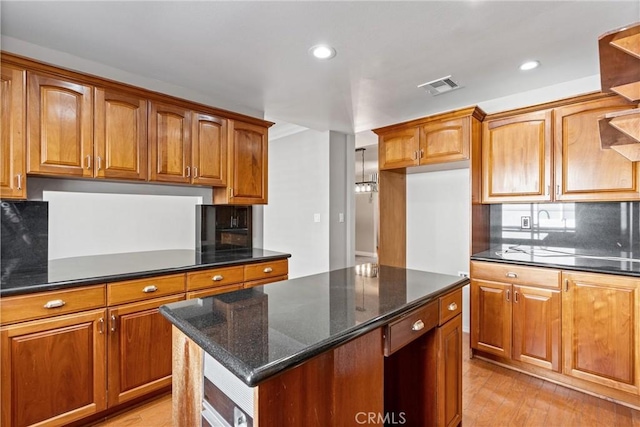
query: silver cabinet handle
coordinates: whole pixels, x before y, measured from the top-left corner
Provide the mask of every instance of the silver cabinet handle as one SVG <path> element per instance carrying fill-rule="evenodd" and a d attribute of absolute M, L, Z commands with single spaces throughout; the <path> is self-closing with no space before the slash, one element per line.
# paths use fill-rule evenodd
<path fill-rule="evenodd" d="M 518 303 L 518 293 L 519 295 L 518 291 L 514 291 L 514 302 L 517 303 Z"/>
<path fill-rule="evenodd" d="M 97 156 L 97 170 L 101 170 L 101 156 Z"/>
<path fill-rule="evenodd" d="M 188 166 L 186 168 L 186 177 L 190 177 L 191 175 L 191 168 L 192 167 Z"/>
<path fill-rule="evenodd" d="M 457 303 L 453 302 L 452 303 L 448 305 L 448 310 L 450 311 L 454 311 L 458 308 Z"/>
<path fill-rule="evenodd" d="M 413 154 L 413 159 L 416 160 L 418 159 L 418 151 L 414 151 Z"/>
<path fill-rule="evenodd" d="M 270 267 L 267 267 L 263 269 L 263 272 L 266 273 L 270 273 L 274 270 Z"/>
<path fill-rule="evenodd" d="M 197 178 L 198 176 L 198 168 L 194 166 L 193 169 L 193 178 Z"/>
<path fill-rule="evenodd" d="M 101 317 L 98 321 L 98 330 L 100 334 L 104 334 L 104 319 L 102 318 Z"/>
<path fill-rule="evenodd" d="M 91 157 L 92 156 L 88 155 L 86 157 L 86 165 L 88 170 L 92 169 L 91 168 Z"/>
<path fill-rule="evenodd" d="M 150 293 L 154 292 L 158 290 L 157 286 L 153 285 L 148 285 L 143 288 L 142 292 L 146 293 Z"/>
<path fill-rule="evenodd" d="M 421 320 L 416 320 L 418 321 L 414 322 L 411 329 L 414 331 L 419 331 L 423 329 L 424 327 L 425 326 L 423 321 Z"/>
<path fill-rule="evenodd" d="M 510 302 L 510 290 L 507 290 L 506 293 L 506 301 L 509 302 Z"/>
<path fill-rule="evenodd" d="M 420 158 L 422 159 L 424 156 L 424 149 L 420 149 Z"/>
<path fill-rule="evenodd" d="M 216 275 L 214 276 L 213 276 L 212 280 L 215 281 L 221 281 L 225 278 L 221 275 Z"/>
<path fill-rule="evenodd" d="M 560 185 L 557 185 L 556 188 L 556 195 L 560 195 Z"/>
<path fill-rule="evenodd" d="M 17 189 L 20 190 L 22 189 L 22 174 L 17 174 Z"/>
<path fill-rule="evenodd" d="M 58 300 L 52 300 L 45 303 L 43 307 L 47 309 L 58 308 L 63 306 L 66 304 L 65 301 L 64 301 L 60 299 L 56 299 Z"/>
<path fill-rule="evenodd" d="M 511 278 L 517 278 L 518 276 L 518 274 L 513 272 L 507 272 L 506 275 L 506 277 Z"/>
<path fill-rule="evenodd" d="M 546 195 L 549 195 L 550 193 L 550 185 L 548 185 L 546 191 Z"/>
<path fill-rule="evenodd" d="M 565 279 L 565 292 L 568 292 L 569 290 L 569 280 L 567 279 Z"/>
<path fill-rule="evenodd" d="M 115 315 L 111 315 L 110 319 L 111 321 L 111 326 L 110 328 L 111 332 L 115 332 L 116 330 L 116 317 Z"/>

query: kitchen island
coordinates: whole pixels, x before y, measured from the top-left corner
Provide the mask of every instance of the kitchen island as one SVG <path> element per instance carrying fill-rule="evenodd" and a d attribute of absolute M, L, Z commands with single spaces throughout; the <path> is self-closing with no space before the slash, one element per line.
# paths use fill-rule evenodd
<path fill-rule="evenodd" d="M 173 323 L 174 426 L 237 424 L 239 419 L 252 426 L 299 425 L 311 426 L 404 424 L 411 425 L 458 425 L 461 419 L 461 288 L 470 282 L 466 278 L 392 267 L 367 264 L 360 266 L 289 280 L 201 299 L 172 303 L 161 307 L 160 312 Z"/>

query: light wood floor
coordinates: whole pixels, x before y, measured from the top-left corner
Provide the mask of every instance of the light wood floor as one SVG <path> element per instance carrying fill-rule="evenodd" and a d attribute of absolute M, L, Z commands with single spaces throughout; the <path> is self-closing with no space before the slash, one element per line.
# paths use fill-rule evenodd
<path fill-rule="evenodd" d="M 470 359 L 468 335 L 465 335 L 463 362 L 463 427 L 504 427 L 508 426 L 555 427 L 640 427 L 640 412 L 629 408 L 513 371 L 476 359 Z M 95 426 L 104 427 L 122 427 L 126 426 L 147 427 L 171 427 L 171 395 L 166 395 Z"/>

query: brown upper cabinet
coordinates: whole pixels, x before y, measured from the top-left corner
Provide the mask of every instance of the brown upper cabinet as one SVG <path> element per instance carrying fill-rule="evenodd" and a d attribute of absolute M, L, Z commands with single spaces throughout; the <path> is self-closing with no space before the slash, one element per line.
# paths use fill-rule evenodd
<path fill-rule="evenodd" d="M 0 93 L 1 99 L 1 128 L 0 157 L 1 161 L 0 170 L 0 198 L 26 199 L 26 73 L 24 69 L 2 64 Z"/>
<path fill-rule="evenodd" d="M 111 89 L 96 88 L 95 92 L 94 169 L 94 177 L 105 178 L 146 180 L 148 167 L 147 154 L 147 102 L 145 98 L 117 90 Z"/>
<path fill-rule="evenodd" d="M 149 147 L 151 167 L 150 172 L 150 179 L 153 181 L 183 183 L 190 183 L 192 176 L 191 151 L 191 118 L 192 114 L 189 109 L 178 106 L 152 101 L 150 105 L 149 128 Z"/>
<path fill-rule="evenodd" d="M 502 113 L 489 117 L 483 124 L 482 155 L 482 203 L 560 201 L 596 201 L 640 199 L 640 164 L 632 162 L 613 150 L 603 150 L 600 145 L 598 119 L 608 113 L 628 109 L 631 103 L 620 97 L 598 94 L 572 99 L 517 111 L 512 114 Z"/>
<path fill-rule="evenodd" d="M 267 130 L 273 123 L 112 81 L 59 68 L 14 55 L 2 53 L 2 167 L 0 171 L 0 196 L 4 198 L 26 198 L 26 174 L 36 175 L 133 180 L 202 185 L 225 188 L 216 193 L 220 203 L 265 204 L 267 200 Z"/>
<path fill-rule="evenodd" d="M 476 107 L 464 109 L 373 130 L 379 135 L 379 166 L 381 170 L 398 169 L 414 166 L 451 162 L 469 159 L 469 154 L 472 128 L 473 124 L 472 119 L 482 120 L 484 113 Z"/>
<path fill-rule="evenodd" d="M 614 150 L 601 148 L 599 134 L 598 119 L 608 113 L 627 110 L 634 105 L 620 96 L 615 96 L 602 99 L 565 106 L 554 110 L 555 176 L 556 193 L 554 198 L 560 201 L 597 200 L 629 200 L 640 199 L 640 162 L 633 162 Z"/>
<path fill-rule="evenodd" d="M 39 73 L 28 72 L 28 138 L 29 156 L 28 173 L 82 177 L 93 177 L 93 88 L 88 85 Z"/>
<path fill-rule="evenodd" d="M 229 127 L 230 149 L 228 163 L 228 177 L 227 188 L 214 188 L 213 198 L 215 204 L 267 204 L 267 187 L 268 165 L 267 148 L 268 128 L 238 121 L 230 121 Z"/>
<path fill-rule="evenodd" d="M 484 122 L 482 142 L 483 198 L 484 202 L 499 202 L 525 200 L 532 201 L 551 201 L 551 143 L 552 135 L 551 128 L 552 122 L 550 109 L 542 111 L 516 115 L 512 117 Z"/>

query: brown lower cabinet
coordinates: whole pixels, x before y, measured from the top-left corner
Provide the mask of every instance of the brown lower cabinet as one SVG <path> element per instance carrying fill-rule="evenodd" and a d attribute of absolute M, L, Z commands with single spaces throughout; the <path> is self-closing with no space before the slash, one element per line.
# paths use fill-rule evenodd
<path fill-rule="evenodd" d="M 556 270 L 472 262 L 471 299 L 472 310 L 471 335 L 471 346 L 475 349 L 507 359 L 511 359 L 560 372 L 560 326 L 561 298 L 559 284 L 560 272 Z"/>
<path fill-rule="evenodd" d="M 471 344 L 474 354 L 604 397 L 636 406 L 640 405 L 640 283 L 637 278 L 593 273 L 560 271 L 552 269 L 524 267 L 495 263 L 471 262 Z M 518 283 L 529 281 L 538 285 L 546 282 L 546 287 L 507 283 L 508 280 Z"/>
<path fill-rule="evenodd" d="M 63 425 L 99 412 L 106 408 L 106 348 L 105 309 L 100 309 L 21 323 L 4 327 L 0 331 L 2 382 L 1 388 L 2 398 L 1 424 L 5 426 L 22 427 L 41 423 L 45 425 Z"/>

